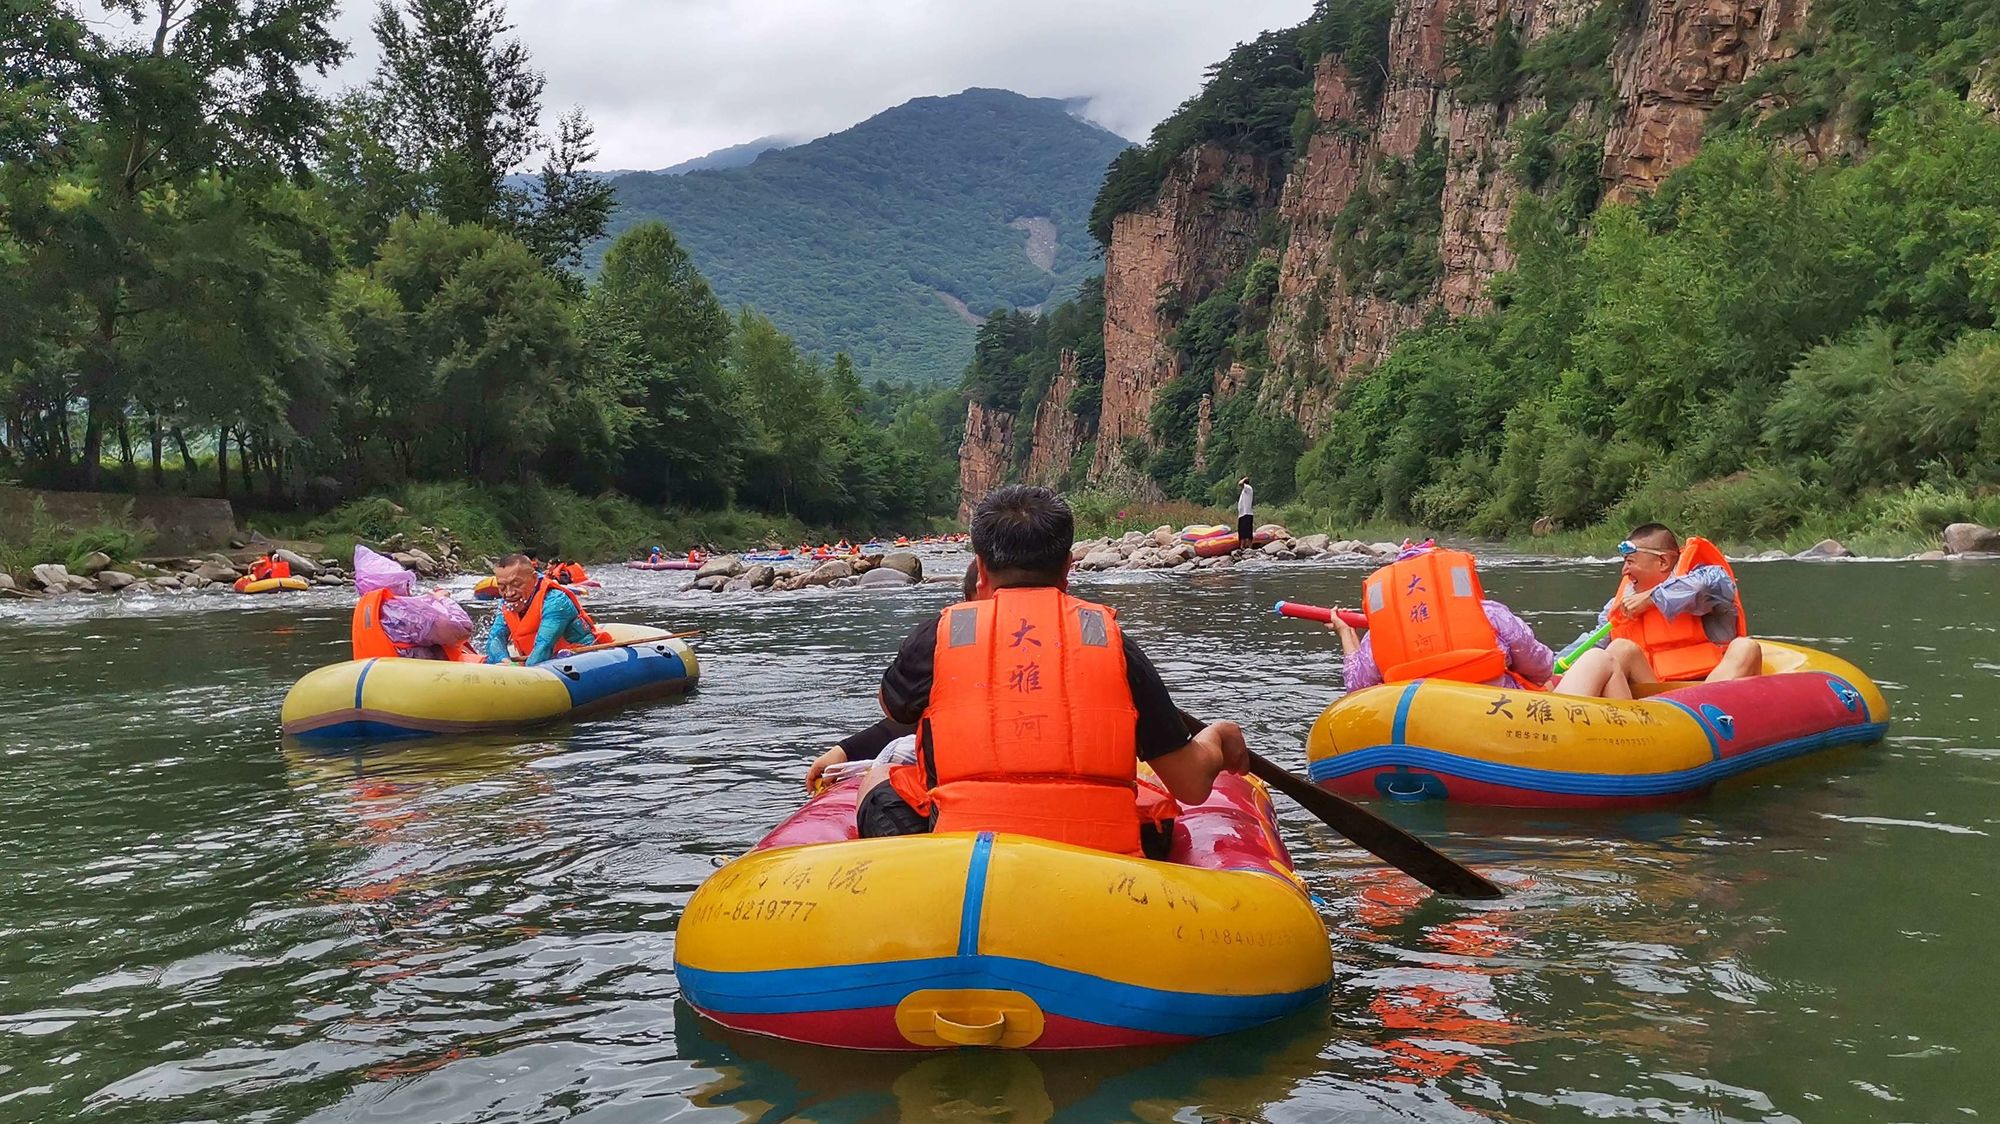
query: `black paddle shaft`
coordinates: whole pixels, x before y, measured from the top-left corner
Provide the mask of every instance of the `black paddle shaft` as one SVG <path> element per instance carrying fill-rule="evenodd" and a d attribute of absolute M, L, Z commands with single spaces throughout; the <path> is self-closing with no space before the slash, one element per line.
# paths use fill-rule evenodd
<path fill-rule="evenodd" d="M 1287 796 L 1345 838 L 1443 896 L 1479 900 L 1494 900 L 1505 896 L 1501 888 L 1473 870 L 1453 860 L 1399 826 L 1338 795 L 1320 788 L 1253 751 L 1249 755 L 1251 774 Z M 1182 718 L 1192 735 L 1206 724 L 1182 711 Z"/>

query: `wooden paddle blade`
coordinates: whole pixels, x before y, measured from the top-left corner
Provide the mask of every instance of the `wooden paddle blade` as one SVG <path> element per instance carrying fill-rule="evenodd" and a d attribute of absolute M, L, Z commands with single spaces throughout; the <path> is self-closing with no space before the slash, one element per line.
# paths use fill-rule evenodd
<path fill-rule="evenodd" d="M 1274 762 L 1253 752 L 1250 756 L 1250 773 L 1289 797 L 1341 835 L 1439 894 L 1456 898 L 1491 900 L 1505 896 L 1499 886 L 1440 852 L 1406 830 L 1349 801 L 1289 772 Z"/>

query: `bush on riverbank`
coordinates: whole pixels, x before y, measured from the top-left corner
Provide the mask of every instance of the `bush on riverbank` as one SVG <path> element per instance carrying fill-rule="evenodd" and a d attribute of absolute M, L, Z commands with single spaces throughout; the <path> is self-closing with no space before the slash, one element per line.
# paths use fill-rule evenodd
<path fill-rule="evenodd" d="M 80 566 L 87 555 L 99 551 L 118 561 L 131 560 L 143 554 L 152 541 L 152 534 L 128 524 L 96 523 L 83 526 L 73 526 L 50 515 L 40 499 L 35 499 L 28 520 L 23 524 L 0 527 L 0 573 L 23 575 L 40 563 L 57 563 L 73 568 Z"/>
<path fill-rule="evenodd" d="M 541 556 L 603 560 L 636 556 L 656 543 L 674 551 L 701 544 L 732 551 L 772 543 L 788 545 L 843 537 L 841 530 L 810 527 L 794 516 L 730 509 L 692 512 L 650 508 L 618 495 L 586 497 L 562 488 L 539 484 L 492 486 L 449 483 L 411 485 L 394 492 L 349 503 L 324 516 L 308 519 L 258 521 L 257 527 L 272 538 L 303 538 L 323 542 L 329 554 L 347 558 L 356 542 L 378 543 L 392 535 L 415 536 L 425 527 L 450 530 L 470 554 L 496 555 L 524 548 Z M 901 533 L 920 533 L 934 528 L 928 525 L 894 528 Z"/>

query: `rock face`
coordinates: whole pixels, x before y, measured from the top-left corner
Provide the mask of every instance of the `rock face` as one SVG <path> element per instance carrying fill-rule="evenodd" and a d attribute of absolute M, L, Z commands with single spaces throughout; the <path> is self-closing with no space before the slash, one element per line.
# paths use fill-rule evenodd
<path fill-rule="evenodd" d="M 1310 439 L 1323 431 L 1339 384 L 1385 358 L 1398 336 L 1440 310 L 1455 317 L 1482 311 L 1492 277 L 1515 264 L 1504 236 L 1517 199 L 1530 188 L 1513 173 L 1524 120 L 1553 108 L 1557 127 L 1603 145 L 1595 189 L 1614 199 L 1649 190 L 1696 153 L 1709 114 L 1741 82 L 1793 55 L 1811 0 L 1632 0 L 1614 11 L 1591 0 L 1398 0 L 1390 25 L 1385 77 L 1371 102 L 1364 76 L 1331 53 L 1317 63 L 1312 90 L 1313 133 L 1280 183 L 1268 163 L 1209 142 L 1180 155 L 1150 205 L 1116 217 L 1105 261 L 1105 378 L 1089 479 L 1157 498 L 1150 481 L 1131 471 L 1122 452 L 1129 442 L 1151 442 L 1148 420 L 1156 393 L 1182 371 L 1182 354 L 1171 342 L 1187 313 L 1254 253 L 1278 253 L 1277 286 L 1267 338 L 1270 363 L 1256 390 L 1262 406 L 1297 418 Z M 1615 14 L 1596 92 L 1551 108 L 1525 83 L 1494 102 L 1464 96 L 1450 62 L 1453 35 L 1468 31 L 1490 42 L 1504 22 L 1526 51 L 1550 37 L 1575 33 Z M 1442 160 L 1435 270 L 1415 292 L 1348 276 L 1341 265 L 1351 240 L 1368 238 L 1376 224 L 1349 222 L 1350 206 L 1371 193 L 1392 191 L 1425 154 Z M 970 405 L 961 453 L 961 485 L 970 500 L 1011 475 L 1015 415 Z M 1060 375 L 1035 415 L 1021 478 L 1046 484 L 1060 479 L 1089 438 L 1062 409 L 1069 393 Z M 1212 417 L 1250 378 L 1239 363 L 1219 372 L 1190 372 L 1214 381 L 1201 417 Z M 1260 228 L 1275 219 L 1289 232 L 1281 251 L 1255 249 Z M 1840 142 L 1832 135 L 1803 138 L 1808 153 L 1826 155 Z"/>
<path fill-rule="evenodd" d="M 1060 355 L 1057 373 L 1035 413 L 1032 424 L 1032 440 L 1022 478 L 1028 483 L 1052 486 L 1059 484 L 1068 475 L 1074 452 L 1080 449 L 1085 436 L 1080 419 L 1070 408 L 1070 398 L 1079 384 L 1078 361 L 1075 351 L 1065 350 Z"/>
<path fill-rule="evenodd" d="M 960 481 L 961 501 L 958 516 L 961 521 L 969 520 L 973 506 L 982 497 L 1007 479 L 1016 415 L 1008 411 L 990 408 L 975 400 L 968 404 L 964 434 L 960 448 Z"/>
<path fill-rule="evenodd" d="M 2000 531 L 1969 523 L 1955 523 L 1948 526 L 1943 533 L 1944 550 L 1948 554 L 1987 553 L 2000 553 Z"/>
<path fill-rule="evenodd" d="M 1202 144 L 1182 155 L 1151 209 L 1118 215 L 1106 254 L 1104 335 L 1106 370 L 1096 450 L 1090 472 L 1092 480 L 1125 476 L 1121 449 L 1127 438 L 1149 440 L 1146 421 L 1155 393 L 1180 372 L 1180 354 L 1169 342 L 1183 317 L 1247 260 L 1253 249 L 1263 213 L 1276 202 L 1277 191 L 1268 162 L 1232 153 L 1218 145 Z M 1252 202 L 1250 206 L 1217 203 L 1224 196 Z"/>

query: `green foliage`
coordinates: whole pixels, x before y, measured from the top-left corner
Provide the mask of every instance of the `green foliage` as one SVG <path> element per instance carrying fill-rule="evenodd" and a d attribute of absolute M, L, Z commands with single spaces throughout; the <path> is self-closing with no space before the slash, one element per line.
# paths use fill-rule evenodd
<path fill-rule="evenodd" d="M 1324 54 L 1338 54 L 1366 105 L 1374 105 L 1387 78 L 1387 37 L 1394 0 L 1317 0 L 1312 16 L 1298 27 L 1268 32 L 1236 47 L 1223 61 L 1209 68 L 1203 89 L 1155 127 L 1146 145 L 1120 153 L 1111 163 L 1089 216 L 1090 232 L 1102 245 L 1110 242 L 1113 221 L 1120 214 L 1149 207 L 1172 166 L 1188 151 L 1203 144 L 1217 144 L 1234 153 L 1274 160 L 1279 174 L 1301 151 L 1317 126 L 1310 109 L 1313 67 Z"/>
<path fill-rule="evenodd" d="M 1438 244 L 1443 222 L 1442 202 L 1447 160 L 1433 133 L 1425 130 L 1411 160 L 1392 159 L 1381 169 L 1379 185 L 1356 188 L 1335 220 L 1339 268 L 1350 281 L 1365 292 L 1401 303 L 1411 303 L 1429 294 L 1444 273 Z"/>
<path fill-rule="evenodd" d="M 1496 281 L 1490 315 L 1427 327 L 1404 337 L 1387 360 L 1340 391 L 1331 425 L 1296 466 L 1304 502 L 1342 519 L 1405 519 L 1487 533 L 1519 532 L 1544 517 L 1562 526 L 1658 519 L 1721 536 L 1772 539 L 1816 529 L 1892 526 L 1915 533 L 1913 489 L 1927 489 L 1924 512 L 1981 510 L 2000 473 L 2000 338 L 1993 332 L 2000 211 L 1983 185 L 2000 171 L 2000 133 L 1974 106 L 1932 89 L 1874 111 L 1873 148 L 1862 162 L 1808 166 L 1743 132 L 1714 137 L 1650 199 L 1595 210 L 1587 239 L 1577 232 L 1578 198 L 1524 196 L 1509 232 L 1517 269 Z"/>
<path fill-rule="evenodd" d="M 25 575 L 36 565 L 52 561 L 74 569 L 92 552 L 101 552 L 116 560 L 133 560 L 151 544 L 152 535 L 134 528 L 128 519 L 76 526 L 51 517 L 40 497 L 32 500 L 26 524 L 15 523 L 0 527 L 0 573 Z"/>
<path fill-rule="evenodd" d="M 9 84 L 0 108 L 24 115 L 0 125 L 0 464 L 44 484 L 96 486 L 114 447 L 120 487 L 139 488 L 139 458 L 150 459 L 152 491 L 175 485 L 282 509 L 390 488 L 406 495 L 405 514 L 363 502 L 340 521 L 379 536 L 410 512 L 487 542 L 522 533 L 523 520 L 578 545 L 631 531 L 639 509 L 612 495 L 580 509 L 561 497 L 623 489 L 648 502 L 717 510 L 733 503 L 809 504 L 818 519 L 918 521 L 949 508 L 959 401 L 864 393 L 852 362 L 837 356 L 831 373 L 760 317 L 734 325 L 678 240 L 660 224 L 640 224 L 608 251 L 595 289 L 572 273 L 579 247 L 601 231 L 609 190 L 581 165 L 591 158 L 589 122 L 574 113 L 540 134 L 540 81 L 495 0 L 399 0 L 378 15 L 385 68 L 370 87 L 329 107 L 313 94 L 313 77 L 346 53 L 328 33 L 329 0 L 187 0 L 159 10 L 118 2 L 104 21 L 83 22 L 63 0 L 12 0 L 0 67 Z M 539 177 L 507 175 L 536 153 L 547 157 Z M 484 518 L 490 495 L 517 510 L 505 520 Z M 483 485 L 477 506 L 461 489 Z"/>
<path fill-rule="evenodd" d="M 1512 99 L 1521 74 L 1523 49 L 1519 32 L 1512 19 L 1502 16 L 1491 34 L 1482 32 L 1470 7 L 1455 7 L 1446 22 L 1445 62 L 1450 74 L 1447 84 L 1460 101 L 1500 103 Z"/>
<path fill-rule="evenodd" d="M 1128 142 L 1072 116 L 1061 101 L 976 89 L 946 98 L 918 98 L 840 133 L 797 147 L 767 153 L 747 167 L 677 175 L 633 174 L 613 180 L 619 202 L 612 232 L 646 221 L 667 222 L 725 304 L 756 306 L 810 352 L 848 352 L 862 378 L 946 383 L 968 360 L 976 330 L 943 299 L 953 297 L 975 312 L 1057 304 L 1098 268 L 1086 223 L 1099 170 Z M 1054 225 L 1056 245 L 1052 269 L 1042 269 L 1025 253 L 1029 232 L 1010 223 L 1038 217 Z"/>

